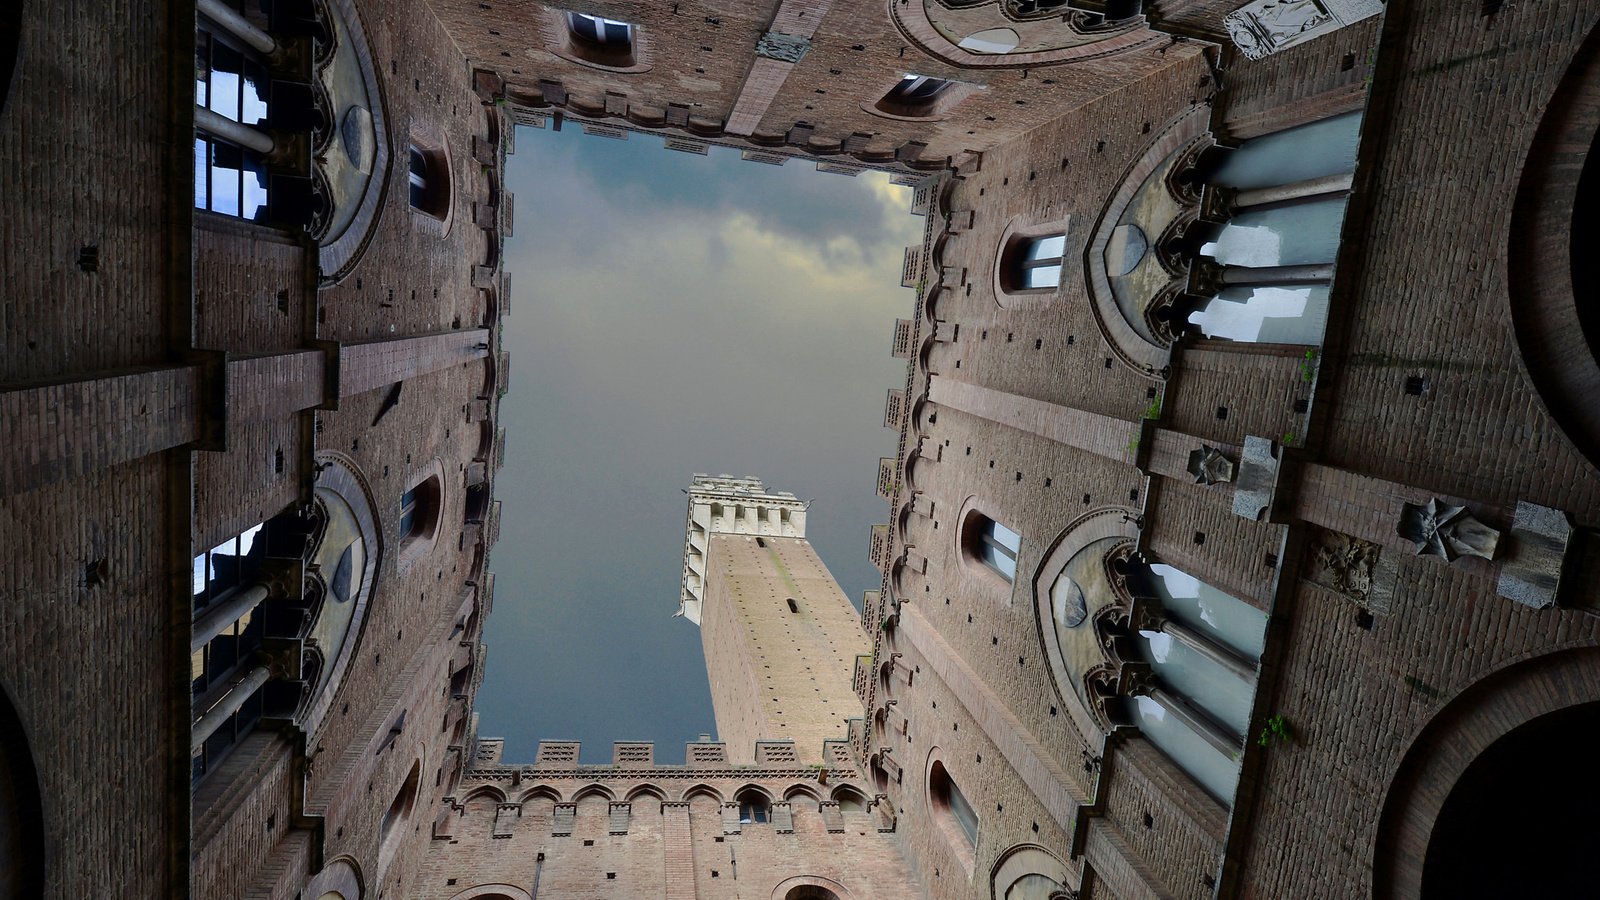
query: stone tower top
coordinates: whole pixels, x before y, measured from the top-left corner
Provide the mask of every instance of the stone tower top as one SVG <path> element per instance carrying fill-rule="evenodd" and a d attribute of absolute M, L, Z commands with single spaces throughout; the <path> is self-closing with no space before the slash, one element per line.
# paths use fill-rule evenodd
<path fill-rule="evenodd" d="M 768 492 L 759 478 L 695 473 L 689 488 L 685 544 L 679 614 L 699 625 L 706 575 L 710 534 L 742 534 L 779 537 L 804 538 L 807 503 L 786 492 Z"/>

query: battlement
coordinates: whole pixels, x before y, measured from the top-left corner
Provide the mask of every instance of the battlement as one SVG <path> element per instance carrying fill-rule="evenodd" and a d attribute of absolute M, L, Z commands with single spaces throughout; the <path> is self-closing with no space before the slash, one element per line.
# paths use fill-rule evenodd
<path fill-rule="evenodd" d="M 788 492 L 767 491 L 760 479 L 751 476 L 711 475 L 696 472 L 687 491 L 688 503 L 679 614 L 699 626 L 711 534 L 741 534 L 804 539 L 807 503 Z"/>

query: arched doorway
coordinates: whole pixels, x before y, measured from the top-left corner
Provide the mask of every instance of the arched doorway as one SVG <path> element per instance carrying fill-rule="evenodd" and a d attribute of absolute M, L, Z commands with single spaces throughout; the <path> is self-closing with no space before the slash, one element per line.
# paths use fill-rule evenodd
<path fill-rule="evenodd" d="M 1600 844 L 1600 785 L 1588 770 L 1588 755 L 1600 742 L 1600 703 L 1589 703 L 1543 715 L 1502 736 L 1474 759 L 1448 794 L 1428 844 L 1422 882 L 1422 898 L 1570 897 L 1587 896 L 1595 889 L 1594 847 Z"/>

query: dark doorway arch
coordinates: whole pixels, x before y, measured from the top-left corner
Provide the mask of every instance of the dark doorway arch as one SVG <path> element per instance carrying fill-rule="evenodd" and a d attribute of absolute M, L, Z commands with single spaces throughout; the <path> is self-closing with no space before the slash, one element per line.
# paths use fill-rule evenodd
<path fill-rule="evenodd" d="M 1472 762 L 1448 794 L 1429 842 L 1424 867 L 1422 898 L 1430 898 L 1575 897 L 1589 895 L 1594 889 L 1593 849 L 1600 841 L 1600 821 L 1594 814 L 1600 806 L 1600 787 L 1586 761 L 1593 747 L 1600 746 L 1600 703 L 1589 703 L 1541 716 L 1496 740 Z"/>
<path fill-rule="evenodd" d="M 24 726 L 4 689 L 0 687 L 0 900 L 42 896 L 44 860 L 42 809 L 37 773 Z"/>
<path fill-rule="evenodd" d="M 0 7 L 0 115 L 4 114 L 9 104 L 9 95 L 17 62 L 20 56 L 23 0 L 13 0 Z"/>

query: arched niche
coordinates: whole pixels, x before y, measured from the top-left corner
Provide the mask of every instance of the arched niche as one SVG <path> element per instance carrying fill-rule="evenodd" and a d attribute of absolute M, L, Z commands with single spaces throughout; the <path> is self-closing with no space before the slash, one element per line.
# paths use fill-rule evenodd
<path fill-rule="evenodd" d="M 42 896 L 44 880 L 43 812 L 37 772 L 26 728 L 4 688 L 0 686 L 0 898 L 28 898 Z"/>
<path fill-rule="evenodd" d="M 841 884 L 835 880 L 816 875 L 799 875 L 786 878 L 778 883 L 773 889 L 771 896 L 772 900 L 851 900 L 854 896 Z"/>
<path fill-rule="evenodd" d="M 1159 378 L 1169 363 L 1172 334 L 1165 326 L 1164 312 L 1182 292 L 1183 275 L 1170 249 L 1198 214 L 1199 193 L 1176 177 L 1205 146 L 1208 108 L 1201 106 L 1182 114 L 1157 133 L 1138 158 L 1131 163 L 1094 221 L 1081 260 L 1085 281 L 1098 328 L 1118 360 L 1146 377 Z M 1130 261 L 1127 255 L 1140 248 L 1136 258 Z M 1136 225 L 1138 237 L 1125 225 Z"/>
<path fill-rule="evenodd" d="M 1000 854 L 993 867 L 990 880 L 990 900 L 1044 900 L 1054 891 L 1067 889 L 1077 881 L 1066 863 L 1058 856 L 1040 845 L 1028 843 L 1015 845 Z"/>
<path fill-rule="evenodd" d="M 1507 310 L 1517 341 L 1522 369 L 1550 417 L 1591 465 L 1600 465 L 1600 408 L 1593 399 L 1600 394 L 1600 316 L 1591 299 L 1600 280 L 1600 262 L 1584 241 L 1600 223 L 1600 155 L 1594 151 L 1600 134 L 1600 32 L 1597 28 L 1584 43 L 1548 105 L 1525 162 L 1508 230 Z"/>
<path fill-rule="evenodd" d="M 1068 525 L 1047 551 L 1030 584 L 1036 623 L 1060 703 L 1084 736 L 1091 739 L 1106 732 L 1101 717 L 1090 711 L 1090 699 L 1085 692 L 1085 675 L 1103 661 L 1106 654 L 1092 626 L 1094 616 L 1114 604 L 1114 593 L 1104 562 L 1118 547 L 1130 546 L 1138 534 L 1130 512 L 1122 508 L 1106 507 L 1084 514 Z M 1076 609 L 1081 596 L 1082 610 Z"/>
<path fill-rule="evenodd" d="M 353 858 L 347 856 L 337 858 L 328 864 L 308 881 L 300 895 L 317 900 L 328 900 L 331 896 L 342 900 L 364 900 L 363 884 L 358 863 Z"/>
<path fill-rule="evenodd" d="M 1167 40 L 1146 28 L 1142 19 L 1113 22 L 1099 21 L 1099 17 L 1063 8 L 1041 16 L 1020 15 L 1018 5 L 1010 0 L 959 4 L 935 0 L 890 0 L 887 13 L 905 39 L 927 55 L 952 66 L 969 69 L 1006 69 L 1033 68 L 1087 61 L 1165 44 Z"/>

